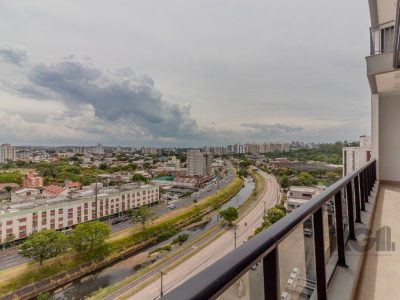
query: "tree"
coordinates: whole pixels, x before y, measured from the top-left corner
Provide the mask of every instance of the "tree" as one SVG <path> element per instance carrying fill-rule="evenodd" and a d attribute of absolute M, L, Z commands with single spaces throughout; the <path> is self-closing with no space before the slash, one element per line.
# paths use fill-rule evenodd
<path fill-rule="evenodd" d="M 277 207 L 273 207 L 269 209 L 268 208 L 266 219 L 272 224 L 273 224 L 278 221 L 286 215 L 286 214 L 285 210 L 282 209 L 276 206 Z"/>
<path fill-rule="evenodd" d="M 238 217 L 238 213 L 237 209 L 233 207 L 230 207 L 222 211 L 220 211 L 220 216 L 227 221 L 228 221 L 230 226 L 231 226 L 233 221 L 235 221 Z"/>
<path fill-rule="evenodd" d="M 178 244 L 181 245 L 189 238 L 189 235 L 187 234 L 182 234 L 180 235 L 176 238 L 173 240 L 172 244 L 180 243 Z"/>
<path fill-rule="evenodd" d="M 139 207 L 137 210 L 133 211 L 132 215 L 134 218 L 136 218 L 132 220 L 133 223 L 136 219 L 139 219 L 143 227 L 143 231 L 145 229 L 146 225 L 146 223 L 155 217 L 155 213 L 149 208 L 145 206 L 141 206 L 143 207 Z"/>
<path fill-rule="evenodd" d="M 301 172 L 298 177 L 296 183 L 297 185 L 312 186 L 317 184 L 318 182 L 316 178 L 307 172 Z"/>
<path fill-rule="evenodd" d="M 39 261 L 41 266 L 44 260 L 50 258 L 55 257 L 67 251 L 68 245 L 67 238 L 63 233 L 51 230 L 45 229 L 33 234 L 19 247 L 21 256 L 34 259 Z"/>
<path fill-rule="evenodd" d="M 279 182 L 281 186 L 281 187 L 285 189 L 289 187 L 289 180 L 287 175 L 283 175 L 279 177 Z"/>
<path fill-rule="evenodd" d="M 241 178 L 249 176 L 249 174 L 247 170 L 242 169 L 241 171 L 240 169 L 237 173 L 237 175 Z"/>
<path fill-rule="evenodd" d="M 12 189 L 12 187 L 10 186 L 5 186 L 4 189 L 8 192 L 10 192 Z"/>
<path fill-rule="evenodd" d="M 99 165 L 99 169 L 104 171 L 107 170 L 108 166 L 106 163 L 102 163 Z"/>
<path fill-rule="evenodd" d="M 328 179 L 328 180 L 332 182 L 335 181 L 338 176 L 338 174 L 334 172 L 330 171 L 329 171 L 325 173 L 325 175 Z"/>
<path fill-rule="evenodd" d="M 143 168 L 145 169 L 149 169 L 152 165 L 150 162 L 146 162 L 143 164 Z"/>
<path fill-rule="evenodd" d="M 137 182 L 148 182 L 148 179 L 144 176 L 140 174 L 134 174 L 132 177 L 132 181 Z"/>
<path fill-rule="evenodd" d="M 109 236 L 111 232 L 110 227 L 106 224 L 99 221 L 92 221 L 84 223 L 77 225 L 77 226 L 70 237 L 71 244 L 77 251 L 82 252 L 89 250 L 90 251 L 102 245 Z"/>

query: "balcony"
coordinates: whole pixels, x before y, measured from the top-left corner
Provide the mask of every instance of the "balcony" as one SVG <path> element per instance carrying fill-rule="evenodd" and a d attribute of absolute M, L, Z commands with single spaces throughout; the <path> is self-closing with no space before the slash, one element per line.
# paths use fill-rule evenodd
<path fill-rule="evenodd" d="M 397 267 L 392 261 L 391 269 L 385 269 L 385 263 L 376 263 L 381 259 L 368 256 L 372 250 L 369 244 L 375 240 L 364 243 L 364 237 L 371 223 L 373 213 L 379 214 L 374 221 L 374 228 L 380 228 L 384 216 L 383 212 L 394 215 L 398 212 L 385 207 L 385 203 L 391 205 L 400 189 L 384 185 L 378 199 L 376 200 L 378 185 L 376 178 L 376 162 L 374 159 L 358 170 L 337 182 L 290 214 L 204 270 L 165 295 L 162 299 L 170 300 L 175 299 L 279 299 L 283 300 L 306 299 L 353 299 L 356 295 L 361 299 L 368 299 L 370 289 L 377 291 L 384 288 L 379 281 L 384 281 L 389 275 L 378 278 L 375 274 L 375 270 L 385 272 Z M 356 290 L 358 281 L 363 288 Z M 363 276 L 359 277 L 361 269 L 364 269 Z M 396 299 L 390 296 L 381 299 Z M 370 281 L 376 281 L 374 286 Z"/>

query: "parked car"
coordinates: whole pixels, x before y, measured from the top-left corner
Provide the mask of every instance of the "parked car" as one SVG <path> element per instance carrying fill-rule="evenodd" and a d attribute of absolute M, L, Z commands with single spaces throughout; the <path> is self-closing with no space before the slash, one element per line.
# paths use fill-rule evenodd
<path fill-rule="evenodd" d="M 305 228 L 304 231 L 304 236 L 308 237 L 312 237 L 313 233 L 312 229 L 308 228 Z"/>
<path fill-rule="evenodd" d="M 111 224 L 114 225 L 115 225 L 122 222 L 123 221 L 119 218 L 118 218 L 114 220 L 113 220 Z"/>
<path fill-rule="evenodd" d="M 175 205 L 174 204 L 170 204 L 166 206 L 169 208 L 172 209 L 176 208 L 175 207 Z"/>
<path fill-rule="evenodd" d="M 130 220 L 130 217 L 128 216 L 124 216 L 121 218 L 121 222 L 125 222 Z"/>

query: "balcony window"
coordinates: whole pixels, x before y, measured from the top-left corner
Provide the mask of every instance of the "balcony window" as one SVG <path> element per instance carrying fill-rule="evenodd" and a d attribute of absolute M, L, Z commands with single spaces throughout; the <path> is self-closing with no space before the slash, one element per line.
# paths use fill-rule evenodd
<path fill-rule="evenodd" d="M 385 52 L 393 51 L 394 41 L 394 26 L 392 26 L 385 28 L 381 29 L 381 51 L 382 53 Z"/>

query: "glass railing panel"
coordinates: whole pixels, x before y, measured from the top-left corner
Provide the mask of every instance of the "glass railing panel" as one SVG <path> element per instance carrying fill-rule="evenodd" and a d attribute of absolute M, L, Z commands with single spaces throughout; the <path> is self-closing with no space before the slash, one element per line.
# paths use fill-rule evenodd
<path fill-rule="evenodd" d="M 323 217 L 324 239 L 325 254 L 326 272 L 326 277 L 328 281 L 333 273 L 337 263 L 338 258 L 337 249 L 336 219 L 335 210 L 334 200 L 332 197 L 323 208 Z"/>
<path fill-rule="evenodd" d="M 316 281 L 314 235 L 312 218 L 311 216 L 300 224 L 278 245 L 279 267 L 280 288 L 279 299 L 285 300 L 308 299 L 317 299 Z"/>
<path fill-rule="evenodd" d="M 264 299 L 264 290 L 263 273 L 263 269 L 262 262 L 256 264 L 238 280 L 233 284 L 221 295 L 216 299 L 221 300 L 242 300 L 246 299 L 250 300 L 260 300 Z"/>
<path fill-rule="evenodd" d="M 345 241 L 348 239 L 349 235 L 349 227 L 348 208 L 348 201 L 345 190 L 344 188 L 341 193 L 342 193 L 342 217 L 343 221 L 344 237 Z"/>

